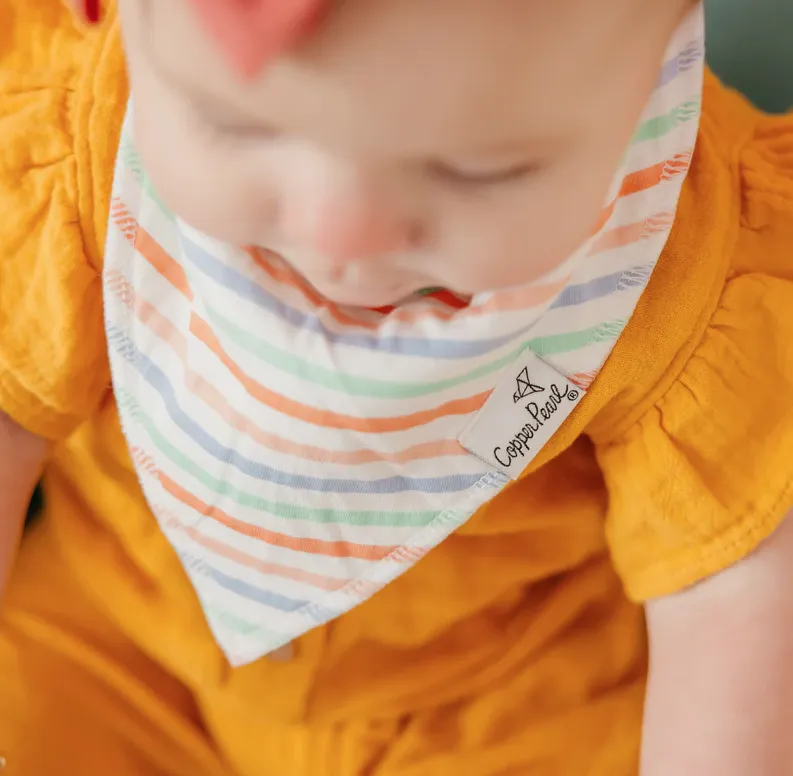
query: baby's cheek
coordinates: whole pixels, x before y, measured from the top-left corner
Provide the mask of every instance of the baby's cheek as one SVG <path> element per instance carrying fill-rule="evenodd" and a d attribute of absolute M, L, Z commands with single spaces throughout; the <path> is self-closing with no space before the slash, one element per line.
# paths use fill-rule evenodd
<path fill-rule="evenodd" d="M 568 191 L 552 186 L 539 186 L 534 190 L 523 192 L 514 201 L 504 202 L 501 206 L 485 208 L 478 217 L 473 211 L 459 214 L 446 225 L 447 254 L 450 258 L 450 280 L 453 287 L 477 291 L 518 286 L 535 281 L 552 271 L 566 260 L 587 237 L 595 208 L 591 202 L 581 202 Z"/>
<path fill-rule="evenodd" d="M 585 186 L 572 180 L 565 183 L 560 182 L 538 198 L 534 206 L 523 219 L 517 221 L 519 228 L 513 233 L 529 250 L 520 251 L 520 245 L 515 241 L 507 248 L 515 258 L 513 266 L 518 274 L 522 269 L 531 271 L 530 281 L 552 272 L 571 257 L 592 235 L 602 217 L 611 174 L 599 174 L 593 170 L 591 179 Z M 519 277 L 512 281 L 527 282 Z"/>

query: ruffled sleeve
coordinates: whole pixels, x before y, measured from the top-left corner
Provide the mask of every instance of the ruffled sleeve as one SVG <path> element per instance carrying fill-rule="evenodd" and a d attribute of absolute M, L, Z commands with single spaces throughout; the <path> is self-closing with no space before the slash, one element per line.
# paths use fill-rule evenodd
<path fill-rule="evenodd" d="M 743 182 L 740 229 L 726 284 L 703 335 L 666 389 L 625 429 L 614 438 L 595 442 L 610 497 L 606 534 L 615 563 L 630 597 L 640 601 L 674 593 L 726 568 L 754 550 L 775 529 L 793 507 L 793 118 L 761 120 L 755 135 L 740 154 L 739 175 Z"/>
<path fill-rule="evenodd" d="M 71 17 L 64 3 L 53 0 L 31 3 L 20 0 L 7 0 L 0 11 L 0 28 L 5 41 L 0 48 L 0 294 L 0 409 L 32 432 L 53 439 L 64 437 L 93 411 L 109 387 L 109 376 L 105 353 L 99 260 L 101 237 L 95 228 L 98 212 L 107 207 L 98 198 L 91 156 L 84 151 L 90 144 L 89 134 L 96 129 L 93 93 L 100 37 L 84 33 Z"/>

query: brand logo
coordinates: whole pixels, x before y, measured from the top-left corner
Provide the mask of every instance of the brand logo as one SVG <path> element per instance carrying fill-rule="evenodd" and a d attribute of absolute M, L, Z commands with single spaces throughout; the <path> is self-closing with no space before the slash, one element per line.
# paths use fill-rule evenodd
<path fill-rule="evenodd" d="M 552 420 L 557 428 L 560 421 L 554 417 L 565 403 L 574 403 L 579 399 L 580 393 L 568 383 L 562 387 L 553 382 L 547 389 L 531 383 L 525 368 L 518 378 L 519 385 L 526 391 L 525 396 L 540 393 L 547 393 L 545 402 L 529 401 L 524 408 L 528 416 L 527 421 L 506 444 L 496 446 L 493 450 L 493 458 L 507 470 L 516 459 L 521 459 L 529 455 L 533 456 L 533 441 L 543 427 Z M 515 402 L 519 400 L 516 393 Z"/>
<path fill-rule="evenodd" d="M 516 479 L 554 435 L 580 402 L 582 391 L 565 376 L 534 353 L 529 347 L 518 355 L 511 369 L 507 369 L 482 408 L 458 436 L 461 445 L 490 466 L 498 469 L 508 477 Z"/>
<path fill-rule="evenodd" d="M 528 367 L 524 367 L 516 378 L 517 390 L 513 395 L 514 403 L 517 403 L 529 396 L 539 393 L 545 392 L 545 388 L 537 384 L 533 383 L 528 371 Z"/>

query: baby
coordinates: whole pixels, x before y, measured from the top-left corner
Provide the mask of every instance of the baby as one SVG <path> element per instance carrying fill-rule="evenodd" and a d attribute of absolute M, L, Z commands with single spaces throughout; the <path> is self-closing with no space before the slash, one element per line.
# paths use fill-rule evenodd
<path fill-rule="evenodd" d="M 704 71 L 703 8 L 692 0 L 167 0 L 122 0 L 99 9 L 94 2 L 7 0 L 0 17 L 0 202 L 0 759 L 3 775 L 404 776 L 431 774 L 617 776 L 793 774 L 793 521 L 793 291 L 793 117 L 765 117 Z M 19 542 L 30 495 L 43 473 L 44 513 Z"/>

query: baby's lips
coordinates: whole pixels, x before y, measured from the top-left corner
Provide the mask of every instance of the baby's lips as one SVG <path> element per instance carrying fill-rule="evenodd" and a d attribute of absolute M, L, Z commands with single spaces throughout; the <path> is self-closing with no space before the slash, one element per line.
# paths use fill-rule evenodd
<path fill-rule="evenodd" d="M 243 75 L 249 77 L 258 73 L 270 61 L 298 42 L 301 37 L 307 34 L 317 19 L 327 0 L 190 0 L 208 32 L 220 47 L 232 66 Z"/>

